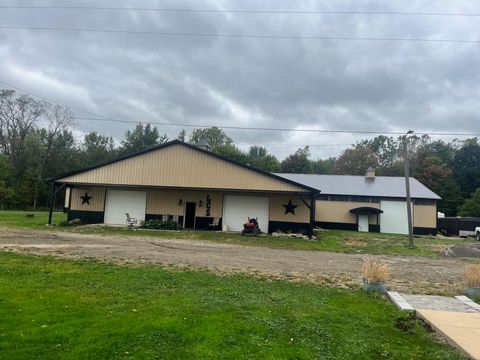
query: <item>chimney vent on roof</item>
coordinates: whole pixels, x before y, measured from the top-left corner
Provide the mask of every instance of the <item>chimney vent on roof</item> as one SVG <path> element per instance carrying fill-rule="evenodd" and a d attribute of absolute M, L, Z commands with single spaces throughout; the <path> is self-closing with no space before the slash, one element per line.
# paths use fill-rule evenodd
<path fill-rule="evenodd" d="M 210 145 L 203 139 L 201 139 L 196 143 L 193 145 L 203 150 L 210 151 L 211 149 Z"/>
<path fill-rule="evenodd" d="M 365 179 L 369 181 L 374 181 L 375 179 L 375 168 L 374 168 L 370 166 L 367 170 L 366 172 Z"/>

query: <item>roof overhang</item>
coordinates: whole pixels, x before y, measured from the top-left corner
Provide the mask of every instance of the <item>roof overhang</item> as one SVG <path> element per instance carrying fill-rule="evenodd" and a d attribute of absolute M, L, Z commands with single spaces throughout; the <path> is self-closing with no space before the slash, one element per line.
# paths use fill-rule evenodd
<path fill-rule="evenodd" d="M 383 210 L 377 208 L 371 207 L 358 207 L 350 210 L 350 213 L 357 214 L 366 215 L 375 214 L 379 214 L 383 213 Z"/>
<path fill-rule="evenodd" d="M 185 147 L 207 155 L 227 162 L 249 170 L 255 173 L 298 187 L 299 189 L 295 191 L 309 193 L 313 196 L 319 195 L 320 191 L 319 189 L 276 175 L 276 174 L 261 170 L 253 167 L 227 158 L 223 156 L 210 151 L 205 150 L 193 145 L 177 140 L 172 140 L 172 141 L 130 154 L 121 156 L 105 162 L 81 169 L 53 177 L 47 178 L 46 181 L 49 181 L 61 183 L 69 183 L 68 177 L 87 172 L 92 170 L 141 155 L 154 151 L 176 145 L 180 145 Z M 103 186 L 108 184 L 99 182 L 91 185 Z M 150 185 L 143 184 L 143 186 L 148 186 Z M 245 191 L 249 189 L 241 189 Z"/>

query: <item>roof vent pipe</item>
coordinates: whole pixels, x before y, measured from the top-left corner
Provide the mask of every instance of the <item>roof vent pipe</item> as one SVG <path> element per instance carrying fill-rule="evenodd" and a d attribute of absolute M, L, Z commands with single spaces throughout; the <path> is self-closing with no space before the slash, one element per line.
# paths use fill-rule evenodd
<path fill-rule="evenodd" d="M 375 179 L 375 168 L 374 168 L 370 166 L 367 170 L 366 172 L 365 179 L 370 181 L 374 181 Z"/>
<path fill-rule="evenodd" d="M 211 149 L 210 145 L 203 139 L 200 139 L 199 141 L 194 144 L 193 145 L 201 149 L 206 151 L 210 151 Z"/>

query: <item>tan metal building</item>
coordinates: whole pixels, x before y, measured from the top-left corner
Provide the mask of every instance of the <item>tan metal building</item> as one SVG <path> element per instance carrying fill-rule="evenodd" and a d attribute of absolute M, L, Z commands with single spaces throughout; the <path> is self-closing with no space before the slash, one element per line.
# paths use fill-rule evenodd
<path fill-rule="evenodd" d="M 404 234 L 408 233 L 404 178 L 375 176 L 373 169 L 364 176 L 294 174 L 274 174 L 258 170 L 249 166 L 228 160 L 201 147 L 175 140 L 164 144 L 101 164 L 53 178 L 55 192 L 66 188 L 65 207 L 69 220 L 79 218 L 84 223 L 126 224 L 126 212 L 140 221 L 155 219 L 178 221 L 184 228 L 201 229 L 225 229 L 229 231 L 240 231 L 249 217 L 258 218 L 260 229 L 265 232 L 282 231 L 303 232 L 311 235 L 314 226 L 330 229 L 339 229 Z M 412 200 L 414 234 L 435 234 L 437 215 L 436 203 L 439 197 L 412 177 L 410 183 Z"/>
<path fill-rule="evenodd" d="M 180 141 L 175 140 L 162 145 L 113 160 L 105 163 L 52 178 L 56 193 L 61 189 L 66 188 L 65 207 L 69 219 L 79 218 L 85 223 L 125 224 L 127 213 L 141 221 L 156 219 L 177 221 L 186 228 L 207 229 L 214 227 L 239 232 L 249 217 L 258 218 L 261 231 L 270 232 L 278 230 L 287 231 L 300 231 L 312 234 L 315 218 L 315 199 L 319 193 L 319 190 L 273 174 L 255 169 L 249 166 L 233 162 L 206 150 Z"/>
<path fill-rule="evenodd" d="M 276 174 L 287 179 L 313 187 L 321 187 L 322 191 L 316 201 L 316 226 L 328 229 L 339 229 L 402 234 L 408 234 L 408 224 L 404 177 L 375 176 L 375 169 L 369 169 L 364 176 L 333 175 L 293 174 Z M 413 233 L 421 235 L 436 234 L 437 228 L 437 202 L 440 197 L 414 178 L 410 178 L 410 183 L 412 203 Z"/>

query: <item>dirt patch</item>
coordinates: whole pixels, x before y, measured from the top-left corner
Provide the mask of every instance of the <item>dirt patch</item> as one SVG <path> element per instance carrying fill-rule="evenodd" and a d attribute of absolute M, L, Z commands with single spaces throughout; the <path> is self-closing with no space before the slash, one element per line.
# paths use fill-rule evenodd
<path fill-rule="evenodd" d="M 221 274 L 244 273 L 275 278 L 323 284 L 346 288 L 359 287 L 361 283 L 361 267 L 364 255 L 335 253 L 318 251 L 290 250 L 223 244 L 199 240 L 155 239 L 138 236 L 112 236 L 88 235 L 57 231 L 39 231 L 5 228 L 0 228 L 0 250 L 4 250 L 70 258 L 94 258 L 111 261 L 137 264 L 150 263 L 168 266 L 206 269 Z M 461 291 L 463 272 L 466 262 L 461 259 L 447 258 L 437 259 L 418 257 L 390 256 L 379 256 L 392 267 L 389 286 L 392 290 L 417 293 L 457 294 Z"/>
<path fill-rule="evenodd" d="M 475 258 L 479 258 L 480 260 L 480 244 L 467 244 L 465 245 L 458 245 L 451 247 L 444 251 L 444 256 L 449 257 L 456 257 Z"/>
<path fill-rule="evenodd" d="M 357 247 L 367 247 L 368 245 L 365 241 L 354 239 L 350 239 L 352 240 L 348 240 L 344 241 L 344 244 L 348 246 Z"/>

